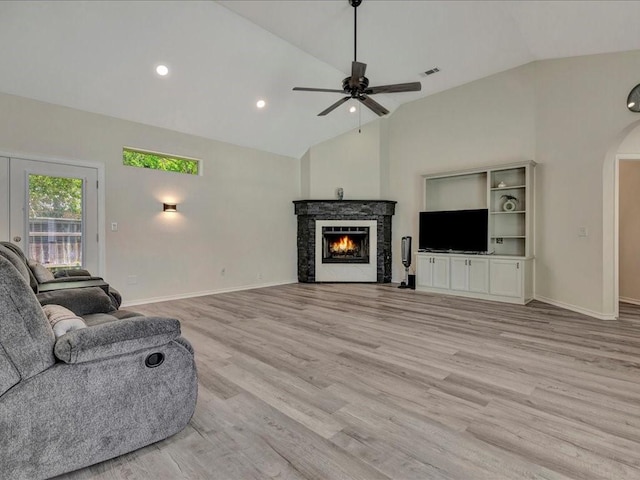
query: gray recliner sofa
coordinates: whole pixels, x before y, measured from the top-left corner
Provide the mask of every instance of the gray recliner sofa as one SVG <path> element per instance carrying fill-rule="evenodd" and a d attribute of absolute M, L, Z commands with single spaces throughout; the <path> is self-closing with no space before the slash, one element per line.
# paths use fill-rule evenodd
<path fill-rule="evenodd" d="M 29 283 L 29 275 L 20 259 L 12 258 L 5 249 L 0 256 L 0 480 L 44 479 L 104 461 L 164 439 L 182 430 L 193 416 L 197 395 L 197 377 L 192 347 L 180 334 L 180 324 L 176 319 L 138 316 L 130 313 L 118 318 L 119 311 L 89 313 L 82 316 L 87 327 L 69 331 L 56 338 L 50 322 Z"/>

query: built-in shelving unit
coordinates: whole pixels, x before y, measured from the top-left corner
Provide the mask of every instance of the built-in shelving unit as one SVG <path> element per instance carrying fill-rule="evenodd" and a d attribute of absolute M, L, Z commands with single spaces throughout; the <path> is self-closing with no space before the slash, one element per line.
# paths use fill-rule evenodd
<path fill-rule="evenodd" d="M 416 261 L 417 277 L 417 290 L 429 291 L 518 303 L 525 303 L 532 298 L 534 246 L 533 235 L 533 187 L 535 162 L 530 161 L 470 170 L 424 175 L 425 199 L 424 211 L 476 209 L 488 209 L 488 255 L 469 256 L 462 253 L 418 253 Z"/>
<path fill-rule="evenodd" d="M 489 209 L 488 239 L 488 251 L 497 255 L 524 257 L 533 256 L 532 214 L 533 170 L 535 165 L 533 161 L 490 167 L 481 169 L 442 173 L 424 176 L 425 186 L 425 211 L 476 209 Z M 512 211 L 505 209 L 505 204 L 510 198 L 514 199 L 515 207 Z"/>
<path fill-rule="evenodd" d="M 522 164 L 509 165 L 500 167 L 493 167 L 487 170 L 488 185 L 489 225 L 489 250 L 501 255 L 532 256 L 532 241 L 530 241 L 531 223 L 532 216 L 531 211 L 532 176 L 533 162 L 527 162 Z M 510 198 L 516 207 L 512 210 L 505 209 L 505 204 Z"/>

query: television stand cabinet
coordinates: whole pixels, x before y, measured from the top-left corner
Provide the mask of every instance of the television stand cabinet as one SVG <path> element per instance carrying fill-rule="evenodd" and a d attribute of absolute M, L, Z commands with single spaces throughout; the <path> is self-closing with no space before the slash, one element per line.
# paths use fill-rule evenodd
<path fill-rule="evenodd" d="M 416 291 L 453 295 L 518 304 L 525 304 L 533 299 L 533 258 L 495 255 L 474 255 L 419 252 L 416 255 Z"/>

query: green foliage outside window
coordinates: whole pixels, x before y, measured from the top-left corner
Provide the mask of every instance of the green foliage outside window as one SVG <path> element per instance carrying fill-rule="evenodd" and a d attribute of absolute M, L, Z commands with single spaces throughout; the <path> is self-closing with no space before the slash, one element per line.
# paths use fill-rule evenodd
<path fill-rule="evenodd" d="M 80 220 L 82 216 L 82 193 L 83 183 L 82 179 L 76 178 L 69 178 L 30 174 L 29 177 L 29 218 L 63 218 Z"/>
<path fill-rule="evenodd" d="M 166 171 L 182 173 L 194 175 L 198 175 L 199 161 L 167 156 L 153 153 L 148 153 L 124 148 L 123 151 L 123 165 Z"/>

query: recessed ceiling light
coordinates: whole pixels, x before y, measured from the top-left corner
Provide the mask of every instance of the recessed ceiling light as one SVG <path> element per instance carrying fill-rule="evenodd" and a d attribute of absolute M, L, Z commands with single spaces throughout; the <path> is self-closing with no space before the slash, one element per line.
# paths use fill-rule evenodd
<path fill-rule="evenodd" d="M 266 106 L 266 102 L 265 101 L 261 99 L 262 100 L 258 100 L 256 104 L 257 108 L 264 108 Z"/>
<path fill-rule="evenodd" d="M 162 76 L 166 76 L 168 74 L 169 70 L 167 66 L 161 64 L 156 67 L 156 71 L 158 75 Z"/>
<path fill-rule="evenodd" d="M 356 110 L 357 110 L 355 106 L 352 105 L 349 109 L 349 112 L 352 113 L 356 112 Z"/>

